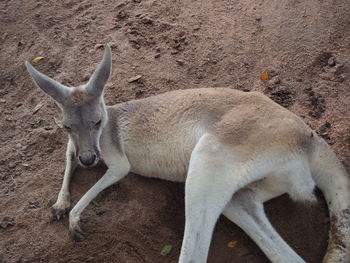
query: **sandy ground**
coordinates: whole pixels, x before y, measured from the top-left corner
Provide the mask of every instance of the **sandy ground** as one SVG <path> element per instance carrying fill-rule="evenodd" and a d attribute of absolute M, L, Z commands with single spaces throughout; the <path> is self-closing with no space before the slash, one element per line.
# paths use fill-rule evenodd
<path fill-rule="evenodd" d="M 59 117 L 59 111 L 50 99 L 34 86 L 25 70 L 24 61 L 40 56 L 45 58 L 35 64 L 37 68 L 67 85 L 78 85 L 86 81 L 103 54 L 99 44 L 110 43 L 113 53 L 113 76 L 106 90 L 106 103 L 111 104 L 149 96 L 171 90 L 204 87 L 228 87 L 249 91 L 261 91 L 300 116 L 330 143 L 349 171 L 350 165 L 350 4 L 348 0 L 312 0 L 308 1 L 290 0 L 221 0 L 194 1 L 190 0 L 126 0 L 84 1 L 1 0 L 0 5 L 0 207 L 0 262 L 176 262 L 179 254 L 184 224 L 183 185 L 131 175 L 118 184 L 104 191 L 82 214 L 83 225 L 89 236 L 83 242 L 75 242 L 69 237 L 67 217 L 61 221 L 53 221 L 50 216 L 50 207 L 56 199 L 64 171 L 66 135 L 54 122 L 54 117 Z M 266 203 L 266 210 L 274 226 L 294 249 L 308 262 L 320 262 L 326 250 L 329 221 L 324 201 L 319 194 L 319 203 L 312 207 L 292 202 L 286 195 Z M 260 263 L 268 261 L 256 245 L 237 226 L 222 217 L 217 224 L 212 243 L 208 263 L 239 262 Z M 71 190 L 74 203 L 101 177 L 106 168 L 102 165 L 91 170 L 79 169 L 73 179 Z M 165 243 L 174 246 L 170 254 L 161 257 L 160 252 Z M 264 81 L 259 78 L 267 70 L 270 79 Z M 128 79 L 142 74 L 140 80 L 130 83 Z M 229 241 L 238 241 L 234 248 L 226 247 Z"/>

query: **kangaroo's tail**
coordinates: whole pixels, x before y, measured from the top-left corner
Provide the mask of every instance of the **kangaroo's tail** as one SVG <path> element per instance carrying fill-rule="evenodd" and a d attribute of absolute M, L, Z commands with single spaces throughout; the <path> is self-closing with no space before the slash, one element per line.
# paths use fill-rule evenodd
<path fill-rule="evenodd" d="M 326 255 L 323 260 L 323 263 L 350 263 L 350 179 L 341 163 L 329 146 L 322 138 L 315 136 L 314 147 L 310 156 L 311 172 L 314 180 L 324 195 L 328 205 L 330 216 L 330 225 L 329 242 Z"/>

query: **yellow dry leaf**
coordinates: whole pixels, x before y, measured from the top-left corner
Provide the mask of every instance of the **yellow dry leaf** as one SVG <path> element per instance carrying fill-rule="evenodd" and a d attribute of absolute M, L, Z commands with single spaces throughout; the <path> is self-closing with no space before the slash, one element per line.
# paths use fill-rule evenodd
<path fill-rule="evenodd" d="M 87 8 L 91 6 L 91 4 L 82 4 L 84 5 L 80 5 L 78 8 L 78 10 L 82 10 Z"/>
<path fill-rule="evenodd" d="M 42 60 L 44 57 L 40 56 L 35 58 L 32 60 L 32 61 L 36 63 Z"/>
<path fill-rule="evenodd" d="M 227 244 L 228 248 L 232 248 L 236 246 L 237 245 L 237 241 L 231 241 Z"/>
<path fill-rule="evenodd" d="M 267 80 L 268 78 L 268 73 L 266 71 L 259 77 L 263 80 Z"/>

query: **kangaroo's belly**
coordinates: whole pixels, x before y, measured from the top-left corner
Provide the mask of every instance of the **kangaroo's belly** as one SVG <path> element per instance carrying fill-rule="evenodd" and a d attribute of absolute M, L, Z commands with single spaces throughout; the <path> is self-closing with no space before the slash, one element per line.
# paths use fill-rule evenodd
<path fill-rule="evenodd" d="M 130 137 L 125 141 L 124 150 L 131 166 L 131 171 L 137 174 L 148 177 L 153 177 L 173 181 L 181 182 L 185 181 L 191 154 L 197 142 L 203 133 L 203 132 L 198 129 L 191 127 L 183 128 L 179 131 L 174 130 L 170 133 L 157 136 L 150 138 L 134 138 Z"/>
<path fill-rule="evenodd" d="M 191 153 L 195 145 L 184 146 L 179 143 L 160 143 L 149 145 L 144 145 L 126 151 L 127 156 L 130 163 L 132 172 L 143 176 L 163 179 L 173 181 L 181 182 L 185 181 L 189 163 Z"/>

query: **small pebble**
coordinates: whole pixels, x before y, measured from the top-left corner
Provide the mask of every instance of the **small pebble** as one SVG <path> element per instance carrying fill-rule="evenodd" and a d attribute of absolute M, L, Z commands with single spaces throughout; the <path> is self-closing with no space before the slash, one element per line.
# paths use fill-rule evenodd
<path fill-rule="evenodd" d="M 184 61 L 180 59 L 177 59 L 176 62 L 181 66 L 185 65 L 184 64 Z"/>
<path fill-rule="evenodd" d="M 256 21 L 261 21 L 262 17 L 260 16 L 256 16 L 255 20 L 256 18 Z"/>
<path fill-rule="evenodd" d="M 273 69 L 272 69 L 268 71 L 268 74 L 271 78 L 278 75 L 278 74 L 277 70 Z"/>
<path fill-rule="evenodd" d="M 104 44 L 96 44 L 95 47 L 95 49 L 98 49 L 104 47 Z"/>
<path fill-rule="evenodd" d="M 119 19 L 123 19 L 127 17 L 127 15 L 124 11 L 120 11 L 117 16 Z"/>
<path fill-rule="evenodd" d="M 12 169 L 15 167 L 16 167 L 16 163 L 10 162 L 8 165 L 9 168 Z"/>
<path fill-rule="evenodd" d="M 327 64 L 328 62 L 328 66 L 333 67 L 337 64 L 336 63 L 334 57 L 331 57 L 329 58 Z"/>
<path fill-rule="evenodd" d="M 118 46 L 116 42 L 113 42 L 109 43 L 109 45 L 113 50 L 113 48 L 117 48 Z"/>
<path fill-rule="evenodd" d="M 14 218 L 13 218 L 6 216 L 6 218 L 5 216 L 0 224 L 0 227 L 4 229 L 5 229 L 9 226 L 13 226 L 15 224 L 14 222 Z"/>
<path fill-rule="evenodd" d="M 197 31 L 201 28 L 199 27 L 201 26 L 198 25 L 194 26 L 193 30 L 196 31 Z"/>

